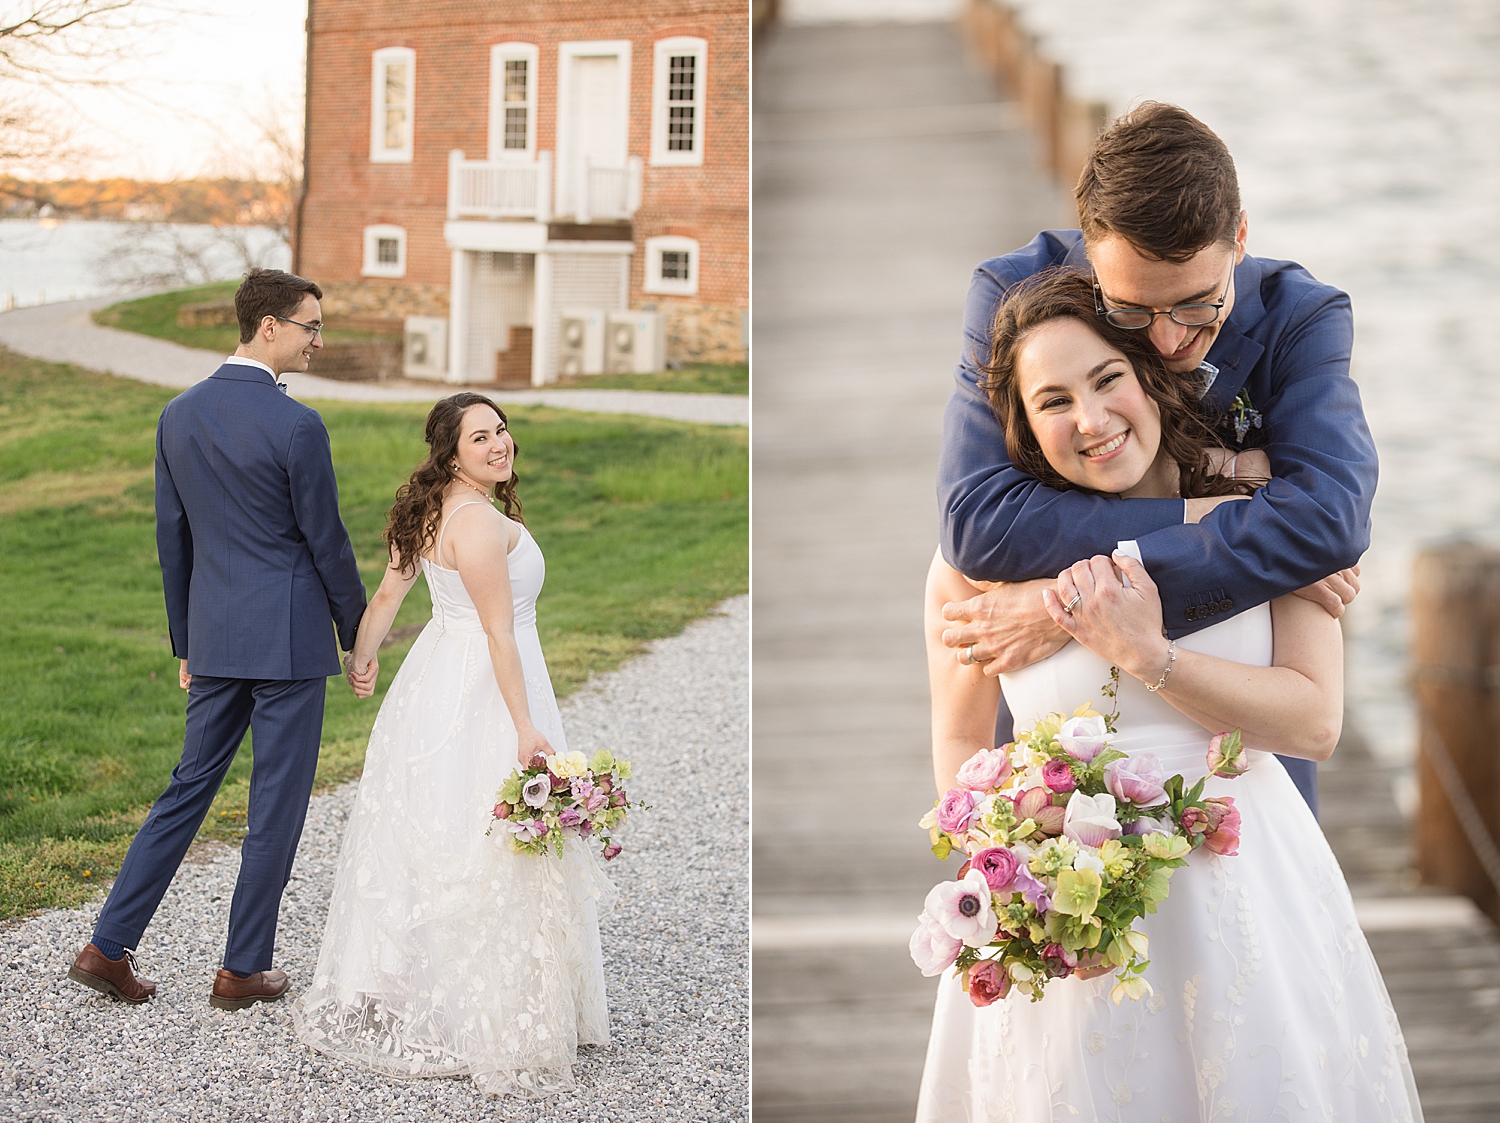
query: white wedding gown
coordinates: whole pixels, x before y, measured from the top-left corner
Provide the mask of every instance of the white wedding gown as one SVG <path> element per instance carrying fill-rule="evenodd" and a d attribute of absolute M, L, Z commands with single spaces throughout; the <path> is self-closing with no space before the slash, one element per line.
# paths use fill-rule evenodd
<path fill-rule="evenodd" d="M 1250 752 L 1251 770 L 1237 780 L 1210 779 L 1205 794 L 1233 797 L 1243 819 L 1239 853 L 1229 858 L 1198 850 L 1172 875 L 1169 898 L 1136 926 L 1149 936 L 1151 998 L 1116 1005 L 1108 998 L 1115 977 L 1053 980 L 1038 1004 L 1018 992 L 985 1008 L 975 1008 L 948 971 L 941 980 L 917 1113 L 917 1123 L 1221 1123 L 1269 1120 L 1368 1123 L 1422 1119 L 1404 1041 L 1375 960 L 1358 925 L 1346 883 L 1319 826 L 1278 760 L 1270 753 Z M 1208 734 L 1127 676 L 1122 676 L 1116 749 L 1157 754 L 1168 776 L 1181 772 L 1189 785 L 1204 775 Z M 1019 731 L 1051 711 L 1069 714 L 1083 702 L 1109 707 L 1099 695 L 1110 665 L 1073 641 L 1055 656 L 1001 680 Z M 1247 664 L 1270 665 L 1272 641 L 1269 606 L 1259 607 L 1179 641 L 1179 646 Z"/>
<path fill-rule="evenodd" d="M 608 1026 L 597 918 L 614 894 L 592 846 L 570 837 L 563 858 L 513 854 L 500 827 L 487 835 L 498 786 L 516 767 L 517 734 L 494 677 L 485 632 L 458 573 L 422 560 L 434 612 L 391 685 L 372 730 L 357 798 L 347 829 L 313 984 L 292 1012 L 299 1039 L 320 1052 L 398 1077 L 470 1076 L 486 1092 L 530 1097 L 572 1089 L 577 1044 L 608 1044 Z M 535 626 L 535 603 L 546 573 L 542 552 L 525 527 L 508 558 L 515 610 L 514 631 L 524 668 L 531 719 L 556 751 L 566 752 L 564 732 Z"/>

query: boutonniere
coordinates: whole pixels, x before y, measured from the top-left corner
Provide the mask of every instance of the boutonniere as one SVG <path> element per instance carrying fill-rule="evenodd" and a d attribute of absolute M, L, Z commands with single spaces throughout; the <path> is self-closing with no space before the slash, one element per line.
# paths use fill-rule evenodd
<path fill-rule="evenodd" d="M 1250 397 L 1246 389 L 1241 388 L 1232 402 L 1225 424 L 1232 424 L 1235 435 L 1236 444 L 1243 444 L 1244 439 L 1250 428 L 1261 428 L 1263 423 L 1262 414 L 1253 407 Z"/>

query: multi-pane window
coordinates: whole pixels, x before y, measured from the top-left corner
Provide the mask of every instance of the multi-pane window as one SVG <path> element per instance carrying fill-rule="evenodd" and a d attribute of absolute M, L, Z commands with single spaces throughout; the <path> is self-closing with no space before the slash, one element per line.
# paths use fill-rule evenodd
<path fill-rule="evenodd" d="M 413 146 L 414 84 L 415 52 L 408 48 L 383 48 L 374 52 L 372 72 L 371 139 L 371 160 L 377 162 L 411 162 Z"/>
<path fill-rule="evenodd" d="M 707 45 L 704 39 L 689 37 L 673 37 L 655 42 L 651 162 L 655 165 L 701 165 L 703 161 L 704 134 L 707 87 L 706 76 Z"/>
<path fill-rule="evenodd" d="M 489 159 L 518 160 L 529 159 L 535 148 L 536 91 L 538 48 L 533 43 L 509 42 L 491 47 L 491 85 L 490 96 Z"/>
<path fill-rule="evenodd" d="M 669 151 L 694 151 L 695 133 L 694 125 L 697 106 L 697 55 L 670 55 L 668 95 L 668 126 L 667 147 Z"/>
<path fill-rule="evenodd" d="M 664 235 L 647 238 L 645 245 L 645 273 L 643 279 L 643 292 L 685 296 L 696 295 L 698 291 L 699 255 L 699 244 L 694 238 L 678 235 Z"/>
<path fill-rule="evenodd" d="M 390 224 L 381 224 L 364 228 L 362 274 L 366 276 L 395 278 L 404 277 L 406 270 L 406 229 Z"/>
<path fill-rule="evenodd" d="M 529 61 L 525 59 L 506 59 L 505 66 L 504 97 L 505 101 L 504 148 L 508 150 L 523 150 L 527 148 L 528 94 L 529 85 L 528 78 Z"/>

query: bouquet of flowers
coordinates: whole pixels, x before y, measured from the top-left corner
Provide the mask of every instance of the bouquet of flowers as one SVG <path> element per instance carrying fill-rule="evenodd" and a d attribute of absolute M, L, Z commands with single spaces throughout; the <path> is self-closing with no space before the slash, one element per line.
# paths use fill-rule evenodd
<path fill-rule="evenodd" d="M 939 883 L 929 894 L 909 946 L 914 960 L 928 977 L 954 966 L 973 1004 L 984 1007 L 1016 990 L 1040 1001 L 1047 981 L 1087 969 L 1118 969 L 1112 1001 L 1147 997 L 1148 937 L 1131 926 L 1168 896 L 1170 875 L 1198 847 L 1226 856 L 1238 853 L 1240 817 L 1231 797 L 1203 799 L 1204 779 L 1185 791 L 1181 774 L 1165 779 L 1155 754 L 1128 755 L 1110 747 L 1116 714 L 1104 715 L 1085 704 L 1069 718 L 1054 713 L 1007 745 L 977 753 L 958 770 L 957 783 L 922 820 L 940 860 L 956 849 L 968 856 L 956 880 Z M 1247 770 L 1239 730 L 1211 738 L 1207 754 L 1209 774 L 1230 779 Z"/>
<path fill-rule="evenodd" d="M 578 750 L 550 756 L 538 753 L 506 779 L 497 793 L 491 829 L 498 823 L 508 832 L 511 846 L 518 853 L 538 855 L 546 853 L 550 845 L 558 857 L 563 855 L 564 838 L 570 834 L 584 839 L 595 837 L 603 844 L 602 857 L 611 861 L 623 848 L 611 839 L 610 832 L 624 822 L 631 804 L 621 782 L 632 775 L 630 762 L 615 757 L 608 749 L 601 749 L 590 759 Z M 645 807 L 639 800 L 634 806 Z"/>

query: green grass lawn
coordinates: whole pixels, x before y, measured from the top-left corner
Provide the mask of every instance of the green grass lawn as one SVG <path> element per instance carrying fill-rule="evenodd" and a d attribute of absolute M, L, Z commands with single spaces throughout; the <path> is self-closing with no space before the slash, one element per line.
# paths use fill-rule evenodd
<path fill-rule="evenodd" d="M 0 616 L 0 917 L 77 902 L 115 872 L 131 837 L 180 755 L 184 703 L 169 645 L 154 543 L 152 472 L 155 421 L 172 391 L 0 352 L 0 577 L 7 594 Z M 722 598 L 746 590 L 748 570 L 748 462 L 745 430 L 526 407 L 512 412 L 520 487 L 528 524 L 547 553 L 549 579 L 539 605 L 539 627 L 559 695 L 623 661 L 649 639 L 670 635 Z M 384 550 L 379 537 L 393 492 L 424 453 L 422 404 L 326 404 L 318 406 L 330 430 L 345 519 L 369 590 L 377 584 Z M 321 787 L 358 775 L 379 699 L 356 701 L 340 679 L 331 679 L 319 769 Z M 233 840 L 243 829 L 250 751 L 235 763 L 204 832 Z M 417 582 L 396 621 L 407 638 L 382 653 L 382 688 L 389 683 L 430 607 L 424 583 Z"/>
<path fill-rule="evenodd" d="M 180 328 L 176 319 L 178 308 L 184 304 L 231 299 L 239 282 L 232 281 L 166 293 L 115 304 L 93 313 L 97 323 L 225 354 L 232 353 L 238 345 L 238 329 L 226 327 Z M 749 365 L 693 363 L 682 369 L 651 373 L 564 377 L 558 386 L 749 395 Z M 325 333 L 326 341 L 353 341 L 375 337 L 335 331 Z M 317 373 L 315 359 L 312 373 Z"/>

